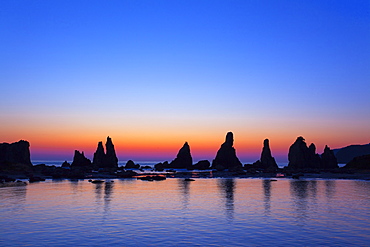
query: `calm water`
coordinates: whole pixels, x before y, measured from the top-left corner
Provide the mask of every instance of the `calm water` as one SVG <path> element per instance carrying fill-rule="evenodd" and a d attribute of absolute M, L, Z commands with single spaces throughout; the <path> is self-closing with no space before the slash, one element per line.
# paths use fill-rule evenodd
<path fill-rule="evenodd" d="M 332 246 L 370 246 L 370 182 L 351 180 L 295 180 L 283 179 L 276 181 L 257 179 L 199 179 L 189 183 L 181 179 L 170 179 L 152 182 L 130 179 L 128 180 L 116 180 L 111 184 L 91 184 L 87 180 L 73 181 L 65 180 L 61 181 L 51 180 L 22 187 L 14 187 L 0 188 L 0 246 L 176 246 L 284 246 L 288 245 L 301 246 L 327 245 Z"/>

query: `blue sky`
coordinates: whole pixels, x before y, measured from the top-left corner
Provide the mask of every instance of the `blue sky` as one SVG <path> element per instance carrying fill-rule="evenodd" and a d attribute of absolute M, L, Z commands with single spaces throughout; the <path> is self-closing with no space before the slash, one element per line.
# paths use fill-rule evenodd
<path fill-rule="evenodd" d="M 43 136 L 52 143 L 59 134 L 72 140 L 78 130 L 83 135 L 111 135 L 128 140 L 124 147 L 130 146 L 129 141 L 135 138 L 148 142 L 147 135 L 153 135 L 152 142 L 164 136 L 176 147 L 186 140 L 194 140 L 196 146 L 206 145 L 196 140 L 215 135 L 222 142 L 227 131 L 232 130 L 240 142 L 241 155 L 250 152 L 257 157 L 263 138 L 273 136 L 281 154 L 298 135 L 303 135 L 323 149 L 324 142 L 333 147 L 354 143 L 368 143 L 370 138 L 370 1 L 281 1 L 0 1 L 0 78 L 1 88 L 0 92 L 3 141 L 12 142 L 18 138 L 29 139 L 35 148 L 41 148 L 36 137 Z M 86 148 L 82 144 L 71 148 Z"/>

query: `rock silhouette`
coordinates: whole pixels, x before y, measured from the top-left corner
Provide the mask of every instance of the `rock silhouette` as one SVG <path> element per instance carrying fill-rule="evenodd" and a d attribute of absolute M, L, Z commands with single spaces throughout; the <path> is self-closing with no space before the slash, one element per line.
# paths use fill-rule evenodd
<path fill-rule="evenodd" d="M 236 170 L 242 170 L 242 165 L 238 158 L 237 158 L 235 149 L 233 146 L 234 139 L 233 138 L 233 134 L 232 132 L 228 132 L 226 136 L 225 141 L 221 146 L 217 153 L 215 158 L 212 163 L 212 168 L 219 170 L 221 170 L 228 169 L 233 171 Z"/>
<path fill-rule="evenodd" d="M 321 156 L 321 168 L 326 169 L 333 169 L 338 168 L 338 164 L 337 159 L 335 156 L 333 151 L 326 145 L 324 149 L 324 151 L 322 155 Z"/>
<path fill-rule="evenodd" d="M 179 151 L 176 158 L 171 162 L 170 161 L 169 167 L 164 167 L 167 168 L 185 169 L 187 168 L 191 169 L 192 165 L 192 157 L 190 151 L 190 147 L 186 141 L 185 143 L 181 149 Z"/>
<path fill-rule="evenodd" d="M 0 168 L 10 169 L 14 169 L 18 170 L 23 168 L 28 169 L 32 168 L 32 164 L 30 158 L 30 152 L 29 148 L 30 146 L 29 142 L 24 140 L 20 140 L 20 141 L 14 143 L 8 144 L 10 143 L 1 143 L 0 146 Z"/>
<path fill-rule="evenodd" d="M 353 158 L 351 161 L 344 166 L 345 169 L 362 170 L 370 170 L 370 154 L 368 155 L 364 155 Z"/>
<path fill-rule="evenodd" d="M 128 160 L 125 166 L 126 169 L 139 169 L 140 167 L 140 165 L 139 164 L 135 164 L 132 160 Z"/>
<path fill-rule="evenodd" d="M 104 149 L 102 142 L 98 142 L 98 144 L 96 152 L 94 153 L 93 160 L 93 164 L 95 168 L 99 168 L 104 167 L 105 162 L 106 158 L 105 152 Z"/>
<path fill-rule="evenodd" d="M 61 166 L 61 167 L 66 168 L 70 168 L 71 165 L 66 161 L 64 161 Z"/>
<path fill-rule="evenodd" d="M 210 169 L 210 165 L 211 165 L 209 161 L 207 160 L 202 160 L 196 163 L 196 164 L 192 166 L 192 169 L 197 170 L 205 170 Z"/>
<path fill-rule="evenodd" d="M 110 137 L 108 135 L 106 143 L 106 153 L 104 152 L 104 148 L 102 142 L 99 142 L 97 148 L 96 152 L 94 153 L 93 164 L 95 168 L 118 168 L 118 159 L 115 152 L 114 146 Z"/>
<path fill-rule="evenodd" d="M 72 164 L 71 163 L 71 167 L 90 167 L 91 165 L 91 161 L 87 158 L 85 157 L 84 152 L 81 153 L 77 150 L 75 150 L 75 151 Z"/>
<path fill-rule="evenodd" d="M 108 135 L 106 145 L 106 162 L 105 166 L 107 167 L 111 167 L 116 168 L 118 167 L 118 158 L 117 158 L 113 143 L 112 142 L 111 138 Z"/>
<path fill-rule="evenodd" d="M 288 156 L 289 163 L 288 166 L 289 169 L 313 169 L 317 170 L 326 169 L 333 169 L 338 168 L 338 164 L 335 157 L 333 151 L 329 147 L 325 146 L 324 152 L 321 156 L 316 153 L 316 146 L 312 143 L 308 148 L 303 137 L 298 137 L 296 141 L 290 146 Z"/>
<path fill-rule="evenodd" d="M 296 140 L 290 147 L 289 149 L 288 158 L 289 161 L 288 168 L 293 169 L 297 169 L 318 168 L 320 165 L 320 157 L 314 152 L 316 152 L 316 148 L 314 144 L 312 143 L 308 148 L 304 138 L 300 136 Z"/>
<path fill-rule="evenodd" d="M 270 170 L 274 170 L 278 169 L 278 166 L 276 162 L 274 157 L 272 157 L 271 151 L 269 145 L 269 139 L 265 139 L 263 145 L 263 147 L 260 160 L 261 164 L 261 168 Z"/>

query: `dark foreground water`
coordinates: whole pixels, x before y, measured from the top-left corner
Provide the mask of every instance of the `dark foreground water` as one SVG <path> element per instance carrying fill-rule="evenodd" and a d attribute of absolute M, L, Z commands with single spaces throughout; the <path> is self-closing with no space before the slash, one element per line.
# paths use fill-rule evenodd
<path fill-rule="evenodd" d="M 370 182 L 351 180 L 297 180 L 281 179 L 274 181 L 259 179 L 199 179 L 189 183 L 181 179 L 170 179 L 152 182 L 130 179 L 128 180 L 116 180 L 109 184 L 91 184 L 87 180 L 73 181 L 66 180 L 60 181 L 50 180 L 21 187 L 8 187 L 0 188 L 0 246 L 195 246 L 316 246 L 320 245 L 335 246 L 370 246 Z"/>

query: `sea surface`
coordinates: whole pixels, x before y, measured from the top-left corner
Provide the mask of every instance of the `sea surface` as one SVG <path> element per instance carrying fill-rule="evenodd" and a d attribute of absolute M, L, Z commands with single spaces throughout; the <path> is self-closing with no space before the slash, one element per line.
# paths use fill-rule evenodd
<path fill-rule="evenodd" d="M 112 183 L 93 184 L 85 180 L 48 180 L 23 186 L 0 188 L 0 246 L 325 246 L 370 246 L 370 182 L 358 180 L 325 180 L 321 179 L 297 180 L 282 178 L 275 181 L 268 179 L 228 179 L 216 178 L 191 181 L 175 178 L 169 178 L 163 181 L 145 181 L 133 179 L 114 179 Z"/>

